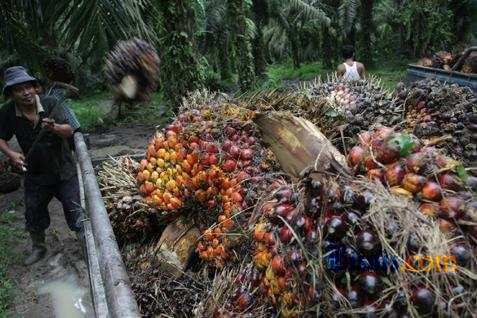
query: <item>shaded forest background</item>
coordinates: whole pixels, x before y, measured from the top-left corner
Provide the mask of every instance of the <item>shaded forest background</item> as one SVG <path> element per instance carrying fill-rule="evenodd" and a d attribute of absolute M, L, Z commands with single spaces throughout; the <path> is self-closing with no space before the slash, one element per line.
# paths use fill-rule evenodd
<path fill-rule="evenodd" d="M 0 2 L 0 70 L 18 63 L 27 66 L 36 74 L 45 78 L 49 64 L 60 58 L 68 62 L 71 75 L 66 79 L 80 88 L 83 93 L 96 92 L 105 89 L 102 71 L 106 54 L 118 40 L 139 37 L 147 40 L 156 46 L 161 57 L 161 78 L 160 88 L 166 100 L 175 106 L 187 91 L 202 87 L 214 90 L 237 90 L 246 91 L 257 87 L 265 77 L 268 65 L 287 63 L 297 70 L 303 63 L 318 62 L 326 69 L 333 69 L 341 60 L 340 54 L 343 44 L 355 45 L 358 59 L 371 66 L 396 61 L 417 59 L 440 50 L 458 51 L 475 41 L 476 1 L 472 0 L 229 0 L 170 0 L 166 1 L 142 0 L 135 1 L 107 0 L 4 0 Z"/>

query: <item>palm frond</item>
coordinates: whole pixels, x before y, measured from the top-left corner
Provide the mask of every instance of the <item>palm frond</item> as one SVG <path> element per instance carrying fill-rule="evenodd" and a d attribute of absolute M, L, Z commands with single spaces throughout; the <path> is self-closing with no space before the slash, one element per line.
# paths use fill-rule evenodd
<path fill-rule="evenodd" d="M 338 9 L 338 14 L 340 26 L 345 32 L 347 35 L 351 30 L 355 21 L 360 4 L 359 0 L 342 0 L 340 5 Z"/>
<path fill-rule="evenodd" d="M 289 0 L 288 4 L 293 10 L 297 10 L 304 19 L 311 20 L 316 20 L 326 25 L 330 25 L 330 19 L 324 11 L 320 7 L 320 1 L 313 1 L 307 0 L 309 1 L 299 0 Z"/>

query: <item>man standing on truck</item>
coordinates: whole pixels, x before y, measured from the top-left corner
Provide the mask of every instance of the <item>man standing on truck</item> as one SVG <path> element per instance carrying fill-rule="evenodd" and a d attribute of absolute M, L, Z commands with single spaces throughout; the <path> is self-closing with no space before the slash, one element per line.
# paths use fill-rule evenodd
<path fill-rule="evenodd" d="M 344 59 L 345 59 L 344 63 L 340 64 L 337 69 L 338 75 L 344 79 L 350 81 L 354 81 L 365 78 L 365 68 L 363 64 L 354 60 L 354 49 L 351 45 L 347 45 L 343 47 L 342 54 Z"/>
<path fill-rule="evenodd" d="M 9 67 L 5 72 L 3 93 L 9 101 L 0 109 L 0 150 L 10 159 L 12 163 L 25 171 L 24 189 L 25 193 L 25 211 L 26 229 L 29 233 L 32 241 L 32 251 L 24 261 L 24 265 L 30 265 L 42 259 L 46 254 L 45 230 L 49 227 L 50 221 L 48 205 L 52 198 L 56 197 L 62 204 L 66 220 L 70 229 L 77 233 L 78 238 L 82 243 L 82 226 L 80 222 L 81 211 L 78 180 L 76 173 L 76 168 L 71 149 L 73 133 L 81 127 L 71 110 L 59 102 L 56 98 L 49 96 L 37 96 L 35 88 L 38 82 L 36 78 L 30 76 L 24 68 L 20 66 Z M 8 141 L 15 135 L 22 150 L 23 154 L 10 149 Z"/>

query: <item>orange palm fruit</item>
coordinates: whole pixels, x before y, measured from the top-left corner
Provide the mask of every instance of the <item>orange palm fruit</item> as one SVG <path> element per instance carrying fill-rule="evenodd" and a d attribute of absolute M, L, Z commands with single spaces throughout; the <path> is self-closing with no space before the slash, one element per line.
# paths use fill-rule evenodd
<path fill-rule="evenodd" d="M 172 197 L 171 193 L 167 191 L 165 191 L 163 195 L 163 199 L 166 204 L 169 204 Z"/>
<path fill-rule="evenodd" d="M 155 189 L 154 184 L 148 181 L 146 181 L 145 184 L 145 189 L 147 193 L 152 193 L 154 190 Z"/>
<path fill-rule="evenodd" d="M 212 230 L 209 228 L 210 229 L 206 229 L 203 234 L 205 240 L 209 241 L 213 240 L 214 236 Z"/>
<path fill-rule="evenodd" d="M 142 175 L 144 181 L 150 180 L 149 179 L 151 175 L 151 172 L 148 170 L 143 170 Z"/>
<path fill-rule="evenodd" d="M 177 209 L 181 207 L 182 205 L 182 201 L 176 197 L 172 197 L 170 200 L 170 204 L 174 206 L 175 209 Z"/>
<path fill-rule="evenodd" d="M 145 170 L 147 166 L 148 162 L 146 159 L 142 159 L 140 163 L 141 170 Z"/>
<path fill-rule="evenodd" d="M 157 158 L 156 163 L 158 167 L 163 168 L 165 165 L 165 161 L 161 158 Z"/>
<path fill-rule="evenodd" d="M 157 157 L 160 158 L 164 158 L 164 154 L 166 153 L 166 149 L 162 148 L 158 150 L 156 154 Z"/>

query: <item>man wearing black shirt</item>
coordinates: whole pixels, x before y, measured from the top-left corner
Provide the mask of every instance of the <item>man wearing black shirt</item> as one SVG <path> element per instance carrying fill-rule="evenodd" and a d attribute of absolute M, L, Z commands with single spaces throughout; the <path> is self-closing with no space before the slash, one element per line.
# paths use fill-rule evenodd
<path fill-rule="evenodd" d="M 13 164 L 25 170 L 25 209 L 26 229 L 30 234 L 33 246 L 32 252 L 25 260 L 25 265 L 33 264 L 44 257 L 46 253 L 45 231 L 50 225 L 48 205 L 52 198 L 56 197 L 62 204 L 66 220 L 70 229 L 81 234 L 80 215 L 81 211 L 78 182 L 73 156 L 71 150 L 71 139 L 74 132 L 80 128 L 79 124 L 71 110 L 59 102 L 56 98 L 47 96 L 41 98 L 36 94 L 35 85 L 38 81 L 29 75 L 23 67 L 16 66 L 7 69 L 4 76 L 5 84 L 3 90 L 5 96 L 10 99 L 0 110 L 0 150 L 11 160 Z M 7 144 L 15 134 L 23 153 L 14 152 Z"/>

